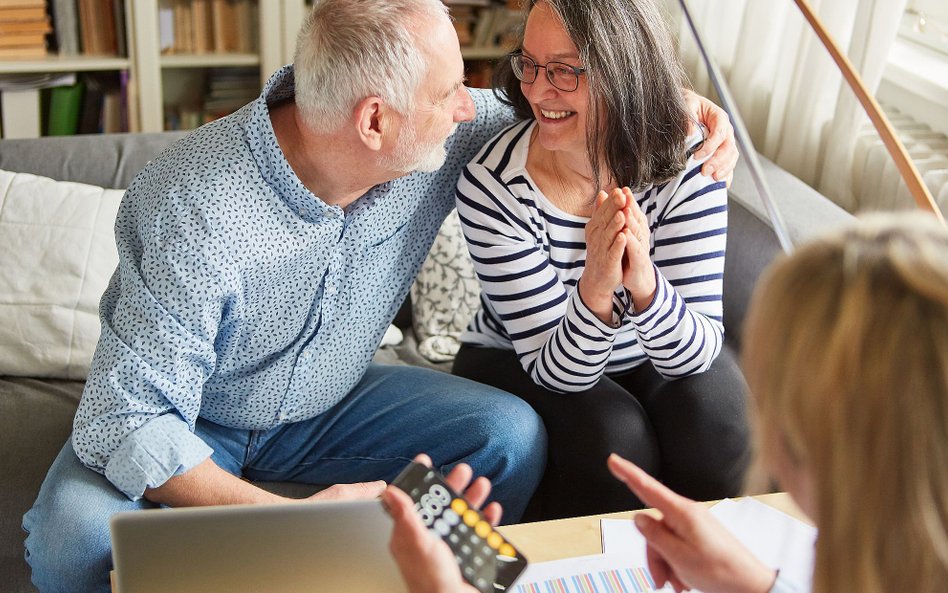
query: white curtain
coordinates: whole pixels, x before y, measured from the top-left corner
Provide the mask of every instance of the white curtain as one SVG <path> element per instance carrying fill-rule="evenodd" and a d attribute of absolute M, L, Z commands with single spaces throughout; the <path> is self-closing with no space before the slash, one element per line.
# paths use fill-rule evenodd
<path fill-rule="evenodd" d="M 852 158 L 855 139 L 867 117 L 836 66 L 792 0 L 691 0 L 687 3 L 704 40 L 724 74 L 755 145 L 761 153 L 849 210 L 855 210 L 859 202 L 853 191 Z M 891 44 L 894 40 L 906 0 L 810 0 L 810 5 L 861 75 L 871 94 L 875 92 L 881 79 Z M 682 16 L 678 0 L 662 0 L 681 42 L 682 61 L 696 91 L 714 97 L 708 74 Z"/>

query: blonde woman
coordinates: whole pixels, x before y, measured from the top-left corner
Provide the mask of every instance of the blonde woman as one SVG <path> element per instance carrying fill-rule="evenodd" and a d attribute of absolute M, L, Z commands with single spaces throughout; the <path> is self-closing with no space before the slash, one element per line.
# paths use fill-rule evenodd
<path fill-rule="evenodd" d="M 815 593 L 945 592 L 948 585 L 948 231 L 926 215 L 871 217 L 849 229 L 803 247 L 775 265 L 761 282 L 748 316 L 744 365 L 753 398 L 760 460 L 819 527 L 813 587 Z M 705 506 L 675 494 L 632 463 L 614 455 L 607 462 L 612 473 L 646 503 L 662 511 L 661 520 L 639 513 L 635 522 L 648 541 L 648 565 L 656 582 L 671 584 L 676 591 L 699 589 L 707 593 L 787 593 L 794 589 L 737 542 L 710 514 Z M 397 522 L 392 548 L 414 592 L 467 591 L 443 544 L 426 535 L 402 493 L 390 488 L 384 495 Z M 479 501 L 481 485 L 473 491 Z"/>
<path fill-rule="evenodd" d="M 773 266 L 756 295 L 748 318 L 744 367 L 755 406 L 760 459 L 819 528 L 813 592 L 944 592 L 948 586 L 948 231 L 926 215 L 873 218 L 844 232 L 813 243 Z M 676 495 L 627 462 L 612 457 L 609 468 L 645 502 L 663 511 L 662 521 L 641 515 L 635 521 L 649 542 L 649 566 L 658 582 L 670 581 L 677 590 L 773 592 L 793 590 L 728 537 L 703 506 Z"/>

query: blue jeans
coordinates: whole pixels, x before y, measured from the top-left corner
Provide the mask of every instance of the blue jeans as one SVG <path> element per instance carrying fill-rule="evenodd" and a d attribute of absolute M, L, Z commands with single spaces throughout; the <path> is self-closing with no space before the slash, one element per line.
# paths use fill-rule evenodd
<path fill-rule="evenodd" d="M 443 472 L 460 462 L 471 464 L 476 475 L 486 475 L 494 484 L 491 498 L 504 506 L 506 522 L 515 522 L 521 515 L 542 474 L 545 465 L 546 437 L 542 422 L 528 405 L 503 391 L 443 373 L 409 366 L 387 366 L 373 364 L 350 394 L 333 408 L 311 420 L 285 425 L 266 431 L 236 430 L 199 420 L 195 432 L 215 450 L 212 459 L 227 472 L 256 481 L 286 481 L 317 484 L 345 483 L 392 479 L 419 452 L 427 452 Z M 109 517 L 118 512 L 155 507 L 147 500 L 130 501 L 100 474 L 83 466 L 68 441 L 51 467 L 32 509 L 24 516 L 23 527 L 27 533 L 26 558 L 33 571 L 32 580 L 42 593 L 57 591 L 110 592 L 109 572 L 112 568 Z"/>

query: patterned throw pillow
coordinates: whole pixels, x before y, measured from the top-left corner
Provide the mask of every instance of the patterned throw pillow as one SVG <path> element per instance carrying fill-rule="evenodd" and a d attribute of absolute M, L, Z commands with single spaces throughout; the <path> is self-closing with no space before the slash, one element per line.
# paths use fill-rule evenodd
<path fill-rule="evenodd" d="M 432 362 L 452 361 L 460 345 L 458 338 L 478 309 L 480 289 L 456 211 L 452 211 L 443 224 L 411 290 L 413 329 L 419 341 L 419 353 Z"/>

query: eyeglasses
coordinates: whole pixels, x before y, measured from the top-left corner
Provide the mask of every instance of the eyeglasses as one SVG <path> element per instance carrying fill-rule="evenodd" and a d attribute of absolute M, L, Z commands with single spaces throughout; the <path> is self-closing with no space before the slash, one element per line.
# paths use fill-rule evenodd
<path fill-rule="evenodd" d="M 534 83 L 537 77 L 539 68 L 543 68 L 546 72 L 546 78 L 555 88 L 567 92 L 575 91 L 578 87 L 580 74 L 586 73 L 587 69 L 556 61 L 551 61 L 544 65 L 540 65 L 530 58 L 518 51 L 510 54 L 510 61 L 513 72 L 517 79 L 528 84 Z"/>

